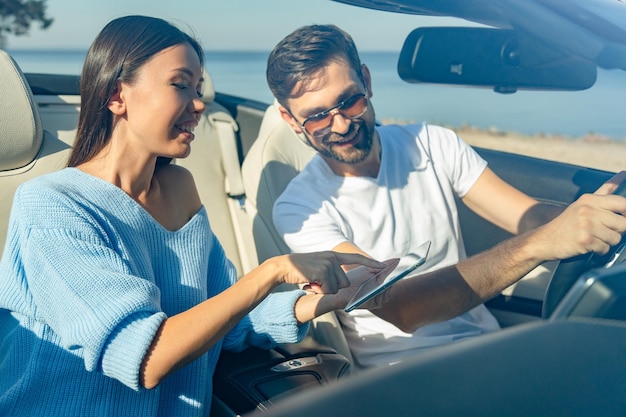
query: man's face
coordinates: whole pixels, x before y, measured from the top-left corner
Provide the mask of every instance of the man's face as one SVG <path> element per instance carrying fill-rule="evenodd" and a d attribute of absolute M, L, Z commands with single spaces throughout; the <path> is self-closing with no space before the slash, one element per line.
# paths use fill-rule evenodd
<path fill-rule="evenodd" d="M 303 132 L 311 145 L 315 149 L 330 162 L 353 165 L 365 161 L 370 154 L 374 138 L 375 114 L 369 102 L 370 90 L 369 72 L 364 68 L 364 83 L 355 71 L 347 64 L 340 61 L 333 61 L 316 76 L 316 78 L 309 80 L 304 94 L 288 100 L 289 109 L 283 112 L 283 116 L 297 133 Z"/>

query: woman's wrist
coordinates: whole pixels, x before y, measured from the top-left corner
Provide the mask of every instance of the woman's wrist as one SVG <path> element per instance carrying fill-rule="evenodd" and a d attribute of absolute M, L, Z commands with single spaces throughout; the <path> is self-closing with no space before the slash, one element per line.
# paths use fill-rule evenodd
<path fill-rule="evenodd" d="M 239 283 L 247 282 L 256 286 L 259 292 L 266 295 L 273 291 L 282 281 L 282 276 L 281 272 L 282 270 L 272 258 L 265 261 L 248 273 L 239 279 Z"/>

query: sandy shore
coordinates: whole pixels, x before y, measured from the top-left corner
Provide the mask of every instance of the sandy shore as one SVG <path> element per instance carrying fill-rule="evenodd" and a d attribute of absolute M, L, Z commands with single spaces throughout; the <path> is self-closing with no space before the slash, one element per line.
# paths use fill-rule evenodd
<path fill-rule="evenodd" d="M 584 166 L 615 172 L 626 169 L 626 140 L 615 140 L 597 135 L 589 135 L 578 138 L 573 138 L 561 136 L 539 135 L 530 136 L 509 132 L 487 131 L 470 127 L 453 128 L 465 141 L 474 146 L 505 151 Z"/>

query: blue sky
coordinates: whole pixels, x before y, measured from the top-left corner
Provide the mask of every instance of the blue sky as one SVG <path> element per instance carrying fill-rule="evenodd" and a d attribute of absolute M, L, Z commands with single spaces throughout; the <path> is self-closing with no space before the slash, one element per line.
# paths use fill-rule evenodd
<path fill-rule="evenodd" d="M 399 50 L 404 38 L 411 30 L 419 25 L 437 23 L 449 23 L 451 19 L 439 18 L 428 18 L 367 10 L 327 0 L 179 0 L 82 0 L 78 1 L 48 0 L 48 14 L 56 20 L 46 31 L 33 26 L 29 35 L 9 38 L 8 48 L 13 49 L 62 48 L 87 48 L 102 27 L 111 19 L 128 14 L 144 14 L 164 18 L 183 27 L 188 25 L 206 49 L 269 50 L 284 36 L 299 26 L 314 23 L 334 23 L 351 33 L 360 50 Z"/>

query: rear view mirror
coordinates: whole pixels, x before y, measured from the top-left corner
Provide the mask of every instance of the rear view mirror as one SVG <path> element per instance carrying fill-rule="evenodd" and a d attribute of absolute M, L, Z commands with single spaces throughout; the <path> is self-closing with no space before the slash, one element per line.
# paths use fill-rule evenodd
<path fill-rule="evenodd" d="M 486 87 L 490 87 L 501 93 L 512 93 L 520 89 L 551 90 L 582 90 L 591 87 L 595 82 L 597 74 L 596 65 L 580 58 L 552 49 L 536 40 L 511 30 L 503 29 L 460 27 L 426 27 L 413 30 L 407 37 L 401 51 L 398 63 L 398 73 L 403 80 L 410 83 L 434 83 Z"/>

